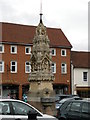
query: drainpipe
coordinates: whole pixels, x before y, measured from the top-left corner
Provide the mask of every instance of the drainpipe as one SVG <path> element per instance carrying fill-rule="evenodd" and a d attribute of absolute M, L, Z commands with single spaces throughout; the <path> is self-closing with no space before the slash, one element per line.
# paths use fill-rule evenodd
<path fill-rule="evenodd" d="M 71 81 L 70 79 L 71 85 L 71 94 L 74 94 L 74 87 L 73 89 L 74 85 L 74 71 L 72 61 L 71 62 Z"/>

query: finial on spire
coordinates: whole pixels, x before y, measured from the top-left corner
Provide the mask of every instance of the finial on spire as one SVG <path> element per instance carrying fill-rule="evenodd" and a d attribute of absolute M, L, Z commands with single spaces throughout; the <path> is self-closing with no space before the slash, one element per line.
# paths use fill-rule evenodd
<path fill-rule="evenodd" d="M 42 14 L 43 16 L 42 11 L 42 0 L 41 0 L 40 5 L 40 23 L 42 23 Z"/>

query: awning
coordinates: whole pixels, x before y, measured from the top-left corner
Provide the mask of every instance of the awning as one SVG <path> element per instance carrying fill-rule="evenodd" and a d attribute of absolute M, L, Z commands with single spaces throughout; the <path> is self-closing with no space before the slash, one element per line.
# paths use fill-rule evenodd
<path fill-rule="evenodd" d="M 83 91 L 90 91 L 90 87 L 76 87 L 76 90 Z"/>

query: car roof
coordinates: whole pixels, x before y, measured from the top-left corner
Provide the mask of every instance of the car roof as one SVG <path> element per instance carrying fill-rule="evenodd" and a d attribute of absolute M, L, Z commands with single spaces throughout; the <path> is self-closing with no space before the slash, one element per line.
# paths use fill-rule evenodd
<path fill-rule="evenodd" d="M 21 100 L 14 99 L 2 98 L 1 97 L 0 101 L 21 101 Z M 23 102 L 24 101 L 22 101 L 22 102 Z"/>
<path fill-rule="evenodd" d="M 56 96 L 70 96 L 72 95 L 66 94 L 56 94 Z"/>
<path fill-rule="evenodd" d="M 56 94 L 56 96 L 79 96 L 76 94 L 77 95 L 71 94 Z"/>
<path fill-rule="evenodd" d="M 69 101 L 76 102 L 86 102 L 90 103 L 90 101 L 86 100 L 81 99 L 83 100 L 74 100 L 72 99 L 67 101 L 71 102 Z"/>

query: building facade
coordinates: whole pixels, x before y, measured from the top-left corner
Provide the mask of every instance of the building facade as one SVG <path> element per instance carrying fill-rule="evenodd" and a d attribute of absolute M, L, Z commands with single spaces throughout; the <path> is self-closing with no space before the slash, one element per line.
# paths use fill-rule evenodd
<path fill-rule="evenodd" d="M 85 98 L 90 98 L 90 67 L 89 60 L 90 52 L 80 52 L 72 51 L 71 54 L 71 59 L 72 63 L 71 67 L 72 71 L 72 92 L 73 94 L 77 94 L 82 97 Z"/>
<path fill-rule="evenodd" d="M 29 87 L 29 83 L 28 78 L 31 71 L 30 59 L 31 55 L 32 47 L 32 41 L 34 37 L 35 33 L 36 26 L 22 25 L 18 24 L 6 23 L 0 23 L 0 30 L 1 28 L 0 37 L 0 82 L 2 90 L 2 95 L 6 97 L 9 92 L 12 96 L 15 95 L 16 97 L 17 98 L 22 99 L 22 95 L 24 92 L 28 92 L 30 85 Z M 71 78 L 70 76 L 71 72 L 70 65 L 70 61 L 71 49 L 72 47 L 70 43 L 66 37 L 61 29 L 53 28 L 47 28 L 47 33 L 50 40 L 50 46 L 52 58 L 53 63 L 52 64 L 52 71 L 55 77 L 55 79 L 53 83 L 53 89 L 55 90 L 56 94 L 61 93 L 62 93 L 66 94 L 71 92 Z"/>

